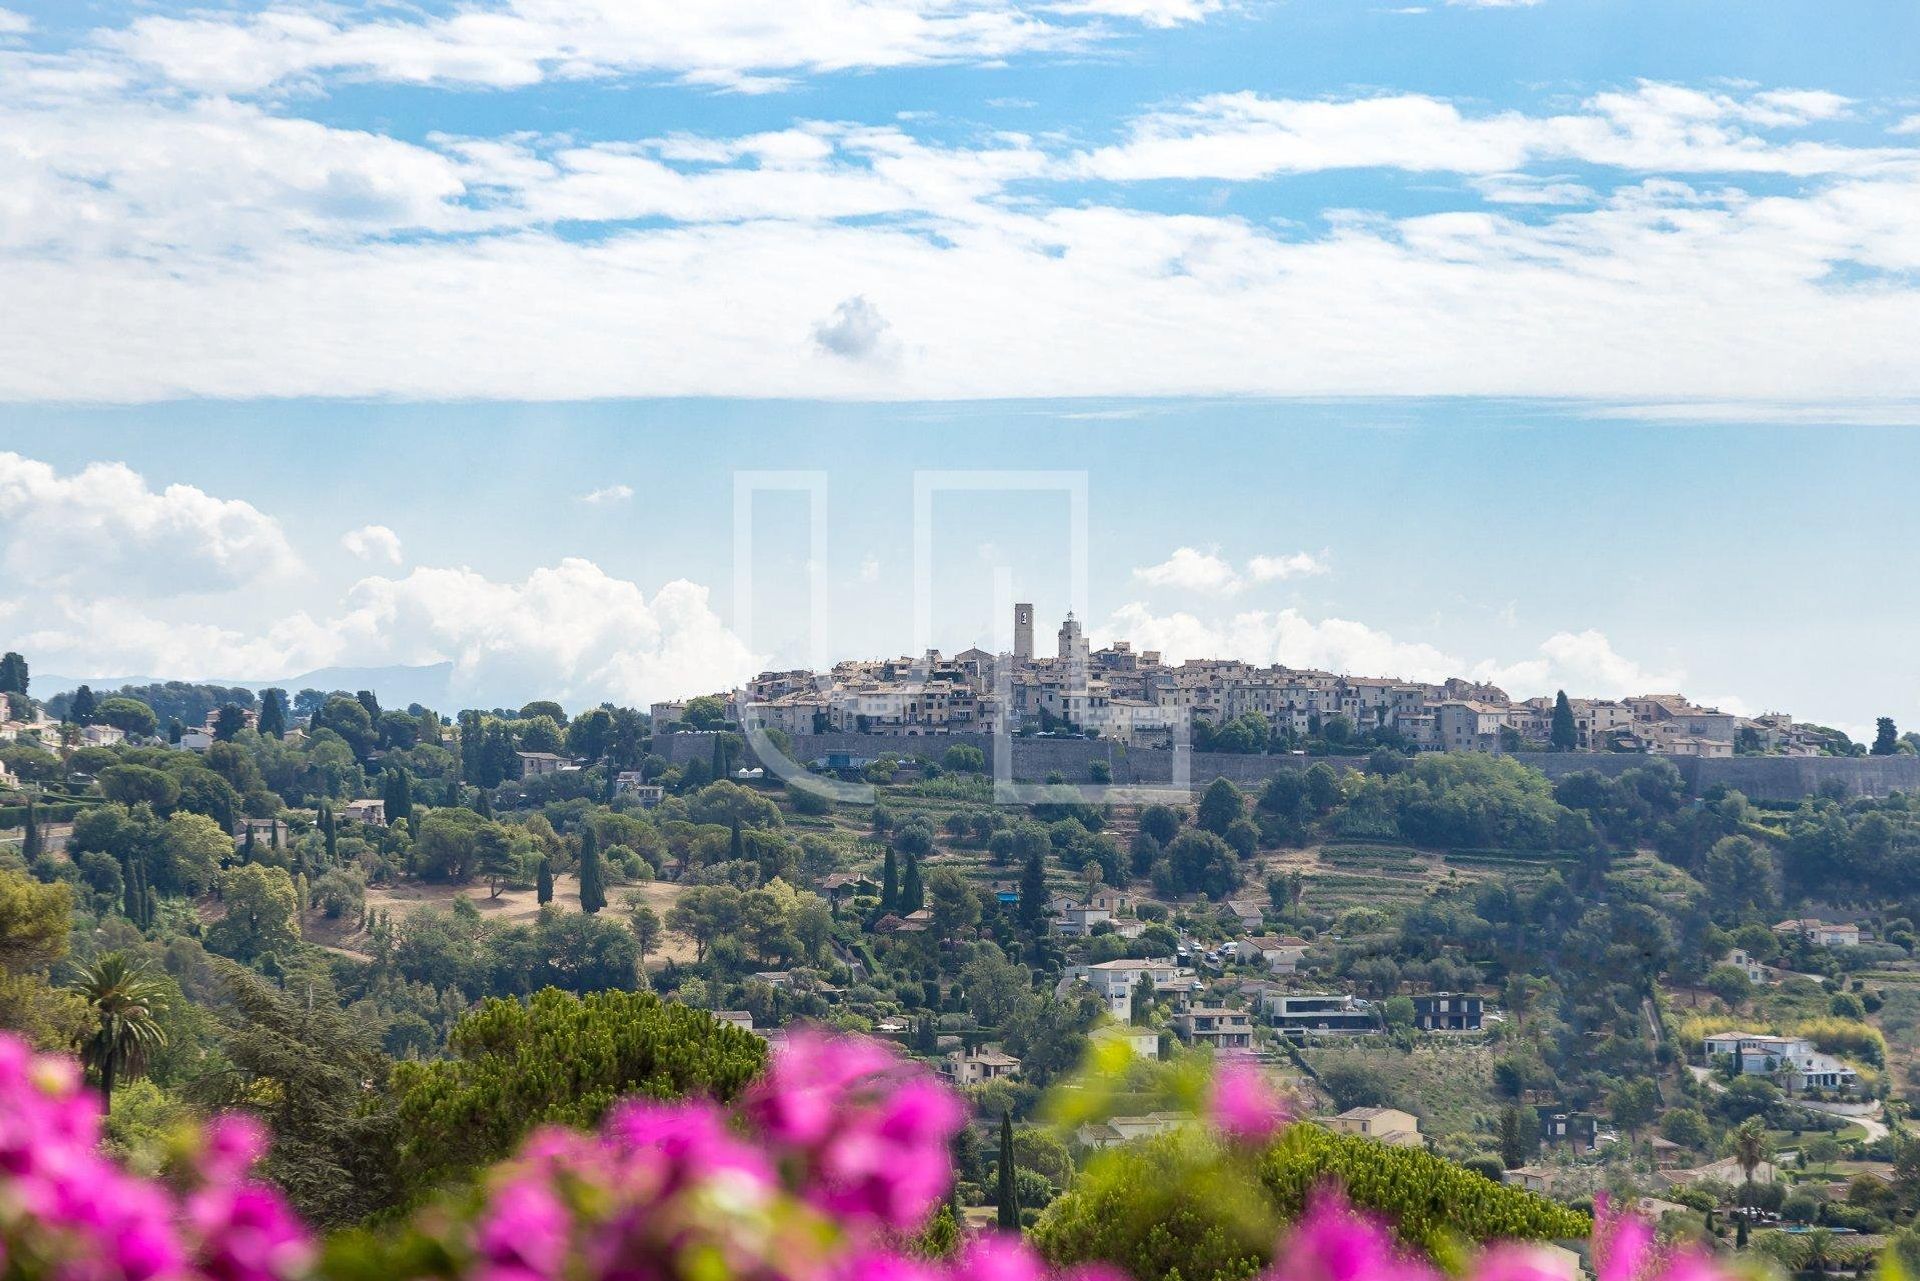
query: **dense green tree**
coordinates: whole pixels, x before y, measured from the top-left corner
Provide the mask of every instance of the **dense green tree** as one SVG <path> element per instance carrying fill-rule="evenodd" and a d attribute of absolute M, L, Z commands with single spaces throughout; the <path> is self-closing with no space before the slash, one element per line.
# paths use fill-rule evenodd
<path fill-rule="evenodd" d="M 882 866 L 880 908 L 883 913 L 896 911 L 899 905 L 899 892 L 897 854 L 890 844 L 884 851 Z"/>
<path fill-rule="evenodd" d="M 67 719 L 74 724 L 87 725 L 92 723 L 97 711 L 98 701 L 96 696 L 89 686 L 83 684 L 75 690 L 67 706 Z"/>
<path fill-rule="evenodd" d="M 1570 701 L 1564 690 L 1558 690 L 1550 724 L 1550 743 L 1556 752 L 1569 752 L 1577 748 L 1577 724 Z"/>
<path fill-rule="evenodd" d="M 554 896 L 554 883 L 551 859 L 543 855 L 539 861 L 536 879 L 536 895 L 537 903 L 543 906 L 551 902 Z"/>
<path fill-rule="evenodd" d="M 1870 755 L 1882 756 L 1893 755 L 1899 750 L 1899 736 L 1894 719 L 1889 717 L 1879 717 L 1876 721 L 1876 734 L 1870 749 Z"/>
<path fill-rule="evenodd" d="M 100 701 L 96 713 L 98 722 L 115 728 L 132 737 L 152 737 L 158 733 L 158 721 L 152 709 L 138 700 L 122 696 L 113 696 Z"/>
<path fill-rule="evenodd" d="M 696 1094 L 730 1100 L 759 1072 L 765 1057 L 764 1041 L 718 1021 L 703 1010 L 663 1001 L 646 992 L 606 991 L 580 997 L 546 989 L 525 1002 L 490 999 L 458 1022 L 449 1039 L 450 1060 L 399 1064 L 394 1071 L 400 1128 L 398 1156 L 403 1184 L 421 1191 L 459 1180 L 508 1154 L 528 1131 L 540 1124 L 594 1125 L 614 1100 L 633 1093 L 658 1100 Z"/>
<path fill-rule="evenodd" d="M 1230 825 L 1244 815 L 1245 797 L 1232 783 L 1224 778 L 1216 778 L 1207 788 L 1196 811 L 1195 822 L 1201 830 L 1223 837 Z"/>
<path fill-rule="evenodd" d="M 214 736 L 217 742 L 230 743 L 247 727 L 246 710 L 236 704 L 228 704 L 221 707 L 216 714 L 214 725 Z"/>
<path fill-rule="evenodd" d="M 924 905 L 925 895 L 917 856 L 909 852 L 907 856 L 900 886 L 898 910 L 902 916 L 919 911 Z"/>
<path fill-rule="evenodd" d="M 267 954 L 286 955 L 299 943 L 298 901 L 292 878 L 285 869 L 254 863 L 231 868 L 220 875 L 217 883 L 226 914 L 206 929 L 207 949 L 243 962 L 251 962 Z"/>
<path fill-rule="evenodd" d="M 1232 848 L 1220 837 L 1208 831 L 1186 830 L 1167 847 L 1166 857 L 1177 891 L 1188 893 L 1201 893 L 1217 900 L 1226 898 L 1240 883 L 1242 876 L 1240 860 Z"/>
<path fill-rule="evenodd" d="M 99 1081 L 105 1111 L 110 1111 L 116 1082 L 140 1078 L 146 1072 L 150 1055 L 168 1042 L 160 1020 L 166 1009 L 167 985 L 120 952 L 106 953 L 80 968 L 73 988 L 86 1004 L 89 1025 L 80 1042 L 81 1060 Z"/>
<path fill-rule="evenodd" d="M 1048 903 L 1044 860 L 1040 852 L 1036 850 L 1028 855 L 1019 884 L 1018 912 L 1021 927 L 1030 933 L 1037 934 L 1044 928 Z"/>
<path fill-rule="evenodd" d="M 386 817 L 389 824 L 411 821 L 413 811 L 412 790 L 412 777 L 404 767 L 392 767 L 383 772 L 382 795 Z"/>
<path fill-rule="evenodd" d="M 1010 1112 L 1003 1110 L 1000 1132 L 997 1168 L 997 1227 L 1003 1231 L 1018 1233 L 1021 1227 L 1013 1129 Z"/>
<path fill-rule="evenodd" d="M 1498 1138 L 1502 1168 L 1512 1170 L 1526 1164 L 1537 1152 L 1539 1141 L 1539 1120 L 1533 1108 L 1518 1104 L 1510 1104 L 1501 1110 L 1498 1126 Z"/>
<path fill-rule="evenodd" d="M 196 1077 L 190 1090 L 198 1102 L 209 1109 L 255 1111 L 270 1128 L 272 1142 L 261 1170 L 284 1189 L 304 1218 L 324 1228 L 355 1223 L 396 1204 L 392 1170 L 395 1128 L 385 1092 L 391 1063 L 379 1050 L 367 1021 L 342 1009 L 323 972 L 294 971 L 279 986 L 236 966 L 221 965 L 217 974 L 225 990 L 221 1007 L 224 1070 Z"/>
<path fill-rule="evenodd" d="M 29 666 L 27 660 L 17 652 L 9 651 L 0 656 L 0 694 L 15 693 L 25 696 L 29 691 Z"/>
<path fill-rule="evenodd" d="M 110 767 L 100 772 L 97 782 L 102 794 L 110 801 L 129 806 L 144 804 L 163 814 L 171 811 L 180 799 L 180 786 L 173 775 L 144 765 L 124 764 Z"/>
<path fill-rule="evenodd" d="M 257 729 L 262 738 L 280 739 L 285 737 L 288 727 L 288 707 L 286 691 L 276 688 L 262 690 L 260 711 L 257 724 Z"/>
<path fill-rule="evenodd" d="M 605 874 L 597 837 L 591 824 L 582 828 L 578 861 L 579 894 L 582 911 L 589 915 L 596 914 L 606 905 Z"/>
<path fill-rule="evenodd" d="M 47 974 L 67 956 L 72 920 L 73 897 L 71 887 L 63 883 L 43 884 L 26 875 L 0 866 L 0 1026 L 18 1031 L 42 1049 L 67 1049 L 84 1027 L 85 1012 L 79 998 L 50 984 Z"/>

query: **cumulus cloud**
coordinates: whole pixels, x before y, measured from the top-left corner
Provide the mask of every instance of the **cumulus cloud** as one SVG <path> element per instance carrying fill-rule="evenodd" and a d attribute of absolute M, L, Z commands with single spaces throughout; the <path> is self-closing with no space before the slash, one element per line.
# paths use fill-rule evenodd
<path fill-rule="evenodd" d="M 632 487 L 625 484 L 614 484 L 590 491 L 580 496 L 580 502 L 592 505 L 604 505 L 629 501 L 635 495 Z"/>
<path fill-rule="evenodd" d="M 881 358 L 887 350 L 888 323 L 876 307 L 862 295 L 840 301 L 831 317 L 816 324 L 813 330 L 814 342 L 821 350 L 851 361 L 863 361 Z"/>
<path fill-rule="evenodd" d="M 1516 697 L 1532 697 L 1564 689 L 1575 695 L 1612 698 L 1639 694 L 1680 692 L 1686 679 L 1684 670 L 1650 668 L 1618 653 L 1605 633 L 1590 629 L 1579 632 L 1557 632 L 1540 644 L 1538 656 L 1508 665 L 1484 661 L 1473 669 L 1473 677 L 1499 685 Z"/>
<path fill-rule="evenodd" d="M 1273 556 L 1261 555 L 1253 557 L 1248 565 L 1248 573 L 1256 581 L 1262 582 L 1327 575 L 1332 570 L 1323 553 L 1319 555 L 1302 551 L 1286 555 Z"/>
<path fill-rule="evenodd" d="M 33 27 L 32 20 L 26 15 L 10 9 L 0 8 L 0 36 L 18 35 L 28 33 Z"/>
<path fill-rule="evenodd" d="M 1472 663 L 1427 643 L 1404 641 L 1365 623 L 1344 619 L 1312 619 L 1295 609 L 1241 612 L 1225 619 L 1205 619 L 1184 611 L 1159 616 L 1142 602 L 1132 602 L 1115 611 L 1100 638 L 1103 643 L 1114 638 L 1132 639 L 1138 649 L 1158 649 L 1174 664 L 1189 659 L 1227 658 L 1352 675 L 1383 676 L 1437 683 L 1458 675 L 1498 685 L 1516 699 L 1551 694 L 1563 688 L 1573 696 L 1614 698 L 1640 694 L 1682 692 L 1686 674 L 1682 669 L 1645 665 L 1619 653 L 1605 634 L 1596 630 L 1557 632 L 1541 643 L 1533 656 L 1509 664 L 1489 659 Z M 1730 709 L 1746 708 L 1738 699 L 1724 698 L 1719 701 Z"/>
<path fill-rule="evenodd" d="M 369 576 L 351 587 L 339 612 L 319 618 L 297 611 L 263 626 L 243 601 L 225 611 L 146 607 L 61 593 L 21 604 L 20 643 L 43 667 L 83 673 L 145 673 L 183 678 L 273 679 L 329 665 L 453 664 L 453 691 L 478 703 L 512 703 L 541 693 L 572 702 L 614 701 L 632 704 L 731 687 L 758 671 L 759 661 L 713 612 L 706 587 L 683 580 L 669 582 L 650 595 L 635 583 L 611 576 L 587 559 L 567 558 L 516 581 L 496 580 L 469 568 L 416 568 L 402 577 Z"/>
<path fill-rule="evenodd" d="M 650 597 L 635 583 L 613 577 L 585 558 L 567 558 L 515 582 L 497 581 L 468 568 L 417 568 L 403 578 L 368 578 L 351 589 L 347 611 L 334 625 L 344 649 L 363 661 L 427 663 L 451 660 L 456 691 L 547 690 L 566 701 L 610 699 L 630 703 L 731 687 L 757 671 L 757 659 L 712 611 L 707 587 L 683 580 L 670 581 Z"/>
<path fill-rule="evenodd" d="M 278 523 L 244 500 L 216 498 L 191 485 L 177 484 L 155 491 L 143 476 L 121 462 L 98 462 L 64 476 L 47 464 L 9 452 L 0 452 L 0 560 L 12 581 L 43 588 L 63 588 L 84 582 L 91 591 L 114 595 L 155 596 L 239 588 L 291 572 L 298 562 Z"/>
<path fill-rule="evenodd" d="M 401 539 L 393 530 L 383 525 L 370 524 L 348 532 L 340 540 L 342 547 L 360 559 L 370 561 L 383 560 L 392 565 L 399 565 L 403 559 Z"/>
<path fill-rule="evenodd" d="M 1138 118 L 1125 142 L 1083 153 L 1075 162 L 1081 173 L 1110 180 L 1195 179 L 1253 180 L 1277 175 L 1372 167 L 1479 175 L 1507 174 L 1533 163 L 1571 161 L 1644 172 L 1691 173 L 1740 172 L 1804 175 L 1871 172 L 1914 165 L 1916 153 L 1907 149 L 1851 147 L 1803 139 L 1779 139 L 1772 132 L 1840 118 L 1851 106 L 1845 97 L 1820 91 L 1780 90 L 1735 94 L 1643 81 L 1632 90 L 1598 93 L 1570 114 L 1531 115 L 1511 110 L 1472 115 L 1450 100 L 1415 93 L 1352 99 L 1278 99 L 1247 91 L 1211 95 Z"/>
<path fill-rule="evenodd" d="M 1149 586 L 1223 595 L 1235 593 L 1241 588 L 1240 578 L 1231 565 L 1217 554 L 1183 546 L 1176 549 L 1166 561 L 1156 565 L 1134 568 L 1132 577 Z"/>
<path fill-rule="evenodd" d="M 1427 643 L 1398 641 L 1392 635 L 1351 619 L 1312 620 L 1296 609 L 1243 612 L 1225 620 L 1207 621 L 1189 613 L 1156 615 L 1143 603 L 1132 601 L 1114 612 L 1105 631 L 1109 637 L 1131 638 L 1137 649 L 1160 650 L 1170 663 L 1192 658 L 1231 657 L 1262 665 L 1273 664 L 1354 674 L 1397 676 L 1414 680 L 1441 681 L 1462 671 L 1459 662 Z"/>
<path fill-rule="evenodd" d="M 576 79 L 653 72 L 679 76 L 686 83 L 749 92 L 785 87 L 793 77 L 850 70 L 996 61 L 1018 55 L 1078 50 L 1111 38 L 1113 33 L 1083 17 L 1115 16 L 1158 27 L 1195 20 L 1220 7 L 1216 0 L 1062 0 L 1051 5 L 1007 0 L 824 0 L 802 5 L 769 5 L 756 0 L 705 0 L 695 5 L 662 0 L 507 0 L 503 3 L 467 3 L 410 22 L 387 16 L 362 20 L 287 6 L 246 14 L 143 18 L 107 38 L 111 46 L 181 85 L 212 92 L 242 93 L 334 75 L 399 83 L 515 88 L 554 78 Z"/>

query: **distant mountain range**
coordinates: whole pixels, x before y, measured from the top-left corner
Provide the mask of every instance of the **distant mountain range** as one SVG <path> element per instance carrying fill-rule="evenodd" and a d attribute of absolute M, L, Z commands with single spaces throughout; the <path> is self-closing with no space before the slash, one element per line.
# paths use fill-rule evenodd
<path fill-rule="evenodd" d="M 291 695 L 305 688 L 352 691 L 373 690 L 383 707 L 401 707 L 417 702 L 441 711 L 448 703 L 452 662 L 428 665 L 361 668 L 329 667 L 272 680 L 207 678 L 186 683 L 246 688 L 256 692 L 271 687 L 283 688 Z M 34 672 L 31 678 L 31 693 L 41 700 L 88 684 L 98 695 L 127 686 L 158 684 L 183 678 L 160 676 L 94 676 L 74 677 Z"/>

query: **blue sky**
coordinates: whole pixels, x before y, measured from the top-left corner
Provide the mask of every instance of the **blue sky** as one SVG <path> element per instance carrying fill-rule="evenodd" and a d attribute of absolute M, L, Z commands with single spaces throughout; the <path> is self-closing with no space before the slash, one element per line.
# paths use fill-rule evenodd
<path fill-rule="evenodd" d="M 828 474 L 833 636 L 846 653 L 898 652 L 911 642 L 913 473 L 987 467 L 1086 471 L 1093 629 L 1169 649 L 1417 676 L 1478 672 L 1521 692 L 1629 693 L 1666 685 L 1745 710 L 1781 709 L 1856 729 L 1882 713 L 1920 722 L 1906 656 L 1920 321 L 1920 13 L 1910 4 L 1128 0 L 812 0 L 806 4 L 529 0 L 373 5 L 10 3 L 0 16 L 0 514 L 0 624 L 49 672 L 269 677 L 323 665 L 455 660 L 467 696 L 502 702 L 545 690 L 642 700 L 719 684 L 804 653 L 805 524 L 797 500 L 767 502 L 757 527 L 755 635 L 733 631 L 732 473 L 798 467 Z M 995 565 L 1052 621 L 1067 599 L 1058 501 L 1016 495 L 942 500 L 935 511 L 935 631 L 949 649 L 990 639 Z"/>

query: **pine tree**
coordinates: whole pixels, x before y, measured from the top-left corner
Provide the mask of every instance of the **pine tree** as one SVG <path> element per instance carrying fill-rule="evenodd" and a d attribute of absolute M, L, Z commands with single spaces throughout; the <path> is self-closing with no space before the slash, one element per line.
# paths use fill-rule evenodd
<path fill-rule="evenodd" d="M 1577 733 L 1574 715 L 1566 692 L 1560 689 L 1557 693 L 1551 721 L 1550 736 L 1552 748 L 1558 752 L 1569 752 L 1575 750 L 1577 743 Z"/>
<path fill-rule="evenodd" d="M 899 905 L 899 892 L 897 859 L 895 851 L 890 845 L 886 850 L 883 861 L 880 908 L 884 912 L 894 912 Z"/>
<path fill-rule="evenodd" d="M 536 892 L 538 904 L 544 906 L 553 900 L 554 890 L 551 860 L 543 855 L 538 866 Z"/>
<path fill-rule="evenodd" d="M 899 911 L 903 916 L 920 910 L 924 905 L 924 892 L 917 857 L 909 853 L 906 862 L 900 890 Z"/>
<path fill-rule="evenodd" d="M 595 914 L 606 905 L 603 871 L 597 835 L 590 824 L 583 826 L 580 839 L 579 864 L 579 892 L 582 911 L 590 915 Z"/>
<path fill-rule="evenodd" d="M 1030 853 L 1023 872 L 1019 888 L 1019 918 L 1023 927 L 1032 932 L 1037 932 L 1044 922 L 1046 910 L 1046 887 L 1044 863 L 1040 852 L 1036 850 Z"/>
<path fill-rule="evenodd" d="M 997 1225 L 1002 1231 L 1019 1232 L 1020 1221 L 1012 1125 L 1009 1111 L 1003 1110 L 997 1176 Z"/>

